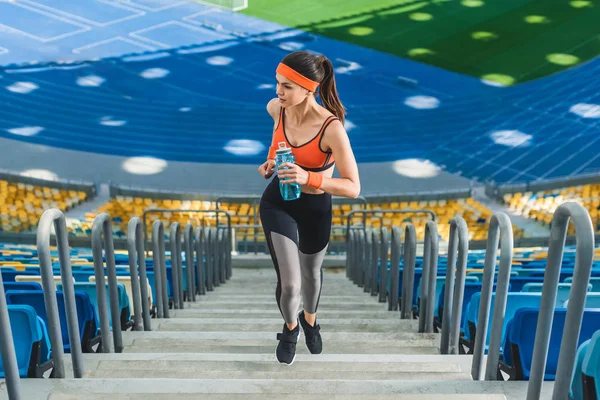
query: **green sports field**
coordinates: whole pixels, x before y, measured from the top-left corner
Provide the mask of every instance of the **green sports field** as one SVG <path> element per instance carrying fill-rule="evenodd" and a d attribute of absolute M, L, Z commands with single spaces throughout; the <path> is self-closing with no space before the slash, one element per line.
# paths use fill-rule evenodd
<path fill-rule="evenodd" d="M 249 7 L 243 13 L 336 39 L 441 67 L 448 70 L 497 81 L 508 85 L 527 81 L 561 71 L 590 59 L 600 54 L 600 0 L 359 0 L 249 0 Z"/>

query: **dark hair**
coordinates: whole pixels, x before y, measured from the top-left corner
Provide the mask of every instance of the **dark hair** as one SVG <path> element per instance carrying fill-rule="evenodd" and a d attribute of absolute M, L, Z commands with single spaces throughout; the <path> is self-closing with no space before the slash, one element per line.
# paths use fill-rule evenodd
<path fill-rule="evenodd" d="M 326 57 L 322 55 L 318 55 L 305 51 L 296 51 L 286 56 L 281 62 L 304 76 L 319 83 L 318 93 L 321 98 L 324 107 L 337 117 L 343 124 L 344 122 L 346 111 L 339 98 L 336 86 L 333 66 L 330 60 Z"/>

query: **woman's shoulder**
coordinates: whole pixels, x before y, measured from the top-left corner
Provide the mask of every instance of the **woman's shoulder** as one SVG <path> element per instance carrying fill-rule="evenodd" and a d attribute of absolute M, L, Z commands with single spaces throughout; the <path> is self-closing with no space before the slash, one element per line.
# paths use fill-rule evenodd
<path fill-rule="evenodd" d="M 276 120 L 279 118 L 279 115 L 281 107 L 278 98 L 272 98 L 267 104 L 266 108 L 268 113 Z"/>

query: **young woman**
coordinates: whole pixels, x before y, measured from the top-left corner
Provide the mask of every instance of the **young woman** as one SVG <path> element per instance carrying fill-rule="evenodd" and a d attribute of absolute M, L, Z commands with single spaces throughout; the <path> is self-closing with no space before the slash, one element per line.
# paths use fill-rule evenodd
<path fill-rule="evenodd" d="M 275 166 L 275 151 L 281 144 L 292 149 L 296 164 L 284 163 L 264 191 L 260 204 L 260 215 L 267 242 L 277 275 L 276 299 L 284 321 L 283 331 L 276 336 L 279 341 L 276 352 L 278 362 L 289 364 L 294 362 L 300 324 L 304 332 L 307 347 L 312 354 L 321 354 L 322 344 L 319 325 L 315 322 L 322 284 L 322 263 L 330 237 L 332 214 L 332 195 L 355 198 L 360 194 L 359 173 L 353 152 L 343 124 L 345 111 L 337 93 L 333 65 L 326 57 L 299 50 L 286 56 L 276 69 L 277 97 L 268 103 L 267 110 L 274 120 L 274 130 L 272 143 L 266 162 L 259 167 L 259 171 L 266 180 L 273 175 Z M 280 179 L 285 180 L 285 184 L 296 183 L 300 185 L 302 192 L 299 199 L 287 201 L 282 198 L 279 188 Z M 332 178 L 335 163 L 342 178 Z M 301 294 L 303 299 L 303 310 L 298 314 Z M 322 106 L 316 101 L 316 95 L 321 98 Z"/>

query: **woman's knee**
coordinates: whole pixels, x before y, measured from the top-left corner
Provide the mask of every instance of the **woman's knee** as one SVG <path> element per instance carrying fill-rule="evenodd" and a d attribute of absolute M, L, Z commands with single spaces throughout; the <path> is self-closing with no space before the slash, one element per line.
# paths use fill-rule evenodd
<path fill-rule="evenodd" d="M 298 297 L 300 296 L 301 288 L 301 284 L 298 282 L 293 282 L 289 283 L 282 283 L 281 287 L 282 297 L 293 298 Z"/>

